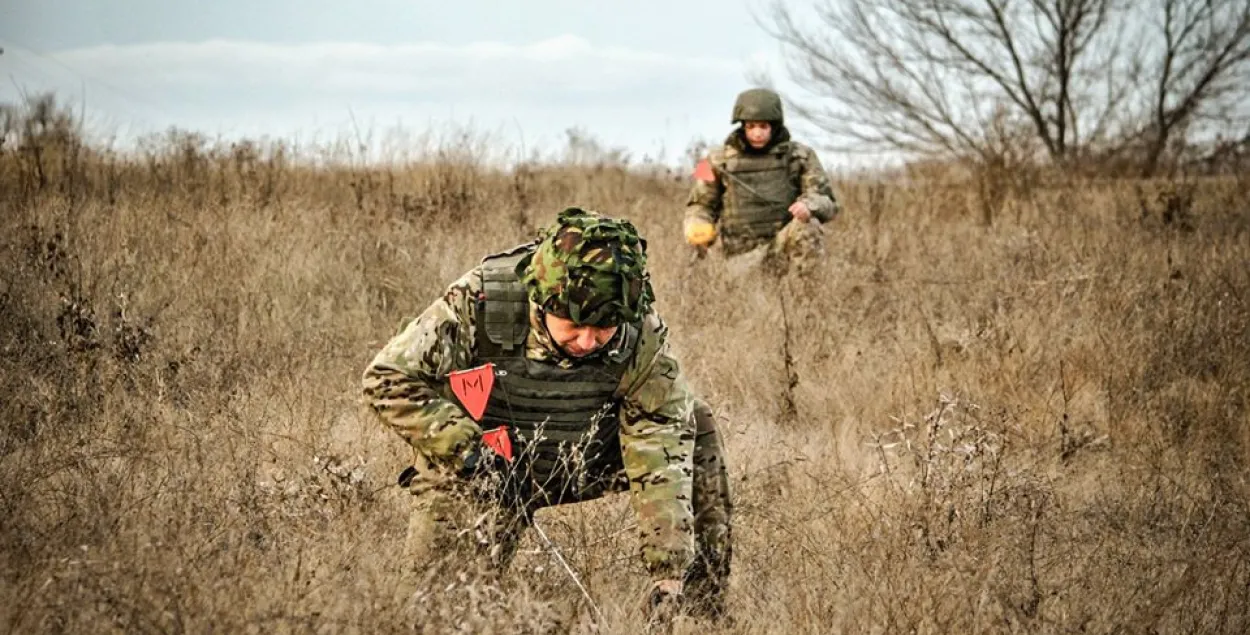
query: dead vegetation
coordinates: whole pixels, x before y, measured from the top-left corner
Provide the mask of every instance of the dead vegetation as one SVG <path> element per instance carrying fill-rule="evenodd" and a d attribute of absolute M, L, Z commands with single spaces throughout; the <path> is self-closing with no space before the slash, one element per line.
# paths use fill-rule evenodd
<path fill-rule="evenodd" d="M 52 108 L 22 133 L 0 145 L 0 349 L 0 629 L 9 632 L 591 632 L 592 609 L 535 536 L 528 536 L 512 573 L 497 588 L 464 573 L 436 569 L 412 597 L 393 593 L 408 503 L 393 481 L 406 460 L 399 444 L 356 406 L 360 371 L 386 337 L 482 255 L 518 243 L 565 205 L 578 204 L 631 218 L 651 241 L 659 309 L 672 325 L 686 370 L 718 412 L 730 453 L 736 502 L 732 633 L 1241 633 L 1250 630 L 1250 208 L 1250 178 L 1147 181 L 1058 180 L 1002 188 L 989 224 L 975 186 L 933 180 L 917 185 L 839 183 L 847 214 L 829 227 L 830 262 L 819 284 L 773 287 L 715 257 L 692 264 L 679 238 L 685 180 L 615 165 L 488 167 L 471 144 L 451 142 L 393 167 L 363 167 L 341 148 L 309 166 L 302 151 L 279 143 L 223 146 L 175 133 L 135 158 L 81 145 Z M 580 507 L 543 511 L 539 518 L 608 620 L 599 632 L 638 633 L 644 585 L 626 499 L 616 497 Z M 785 385 L 780 302 L 789 302 L 797 423 L 779 426 Z"/>

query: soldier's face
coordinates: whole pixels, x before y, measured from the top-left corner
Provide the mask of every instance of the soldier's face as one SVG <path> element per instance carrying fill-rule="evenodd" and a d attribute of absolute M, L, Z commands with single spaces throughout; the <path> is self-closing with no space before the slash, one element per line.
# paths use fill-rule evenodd
<path fill-rule="evenodd" d="M 614 326 L 610 327 L 578 326 L 571 320 L 544 313 L 544 319 L 549 333 L 555 344 L 571 356 L 580 357 L 590 354 L 607 344 L 615 334 L 618 327 Z"/>
<path fill-rule="evenodd" d="M 772 130 L 771 123 L 767 121 L 744 121 L 744 133 L 749 144 L 754 148 L 763 148 L 769 141 L 772 134 Z"/>

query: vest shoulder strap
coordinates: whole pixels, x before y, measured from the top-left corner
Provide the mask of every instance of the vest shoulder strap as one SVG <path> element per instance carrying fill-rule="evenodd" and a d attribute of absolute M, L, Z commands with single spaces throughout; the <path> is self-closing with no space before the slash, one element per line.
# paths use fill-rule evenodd
<path fill-rule="evenodd" d="M 488 344 L 479 347 L 478 355 L 495 356 L 501 354 L 509 356 L 519 354 L 528 334 L 530 326 L 528 293 L 516 272 L 517 265 L 535 250 L 536 242 L 522 245 L 484 258 L 479 270 L 482 278 L 482 295 L 479 302 L 481 320 L 479 331 L 485 334 Z M 611 365 L 623 368 L 632 358 L 639 339 L 639 324 L 630 323 L 622 325 L 621 332 L 614 345 L 603 353 Z"/>
<path fill-rule="evenodd" d="M 488 341 L 506 351 L 510 352 L 523 343 L 528 331 L 528 299 L 525 289 L 516 272 L 518 263 L 532 252 L 536 243 L 526 243 L 484 258 L 480 267 L 482 282 L 482 322 L 480 326 Z"/>

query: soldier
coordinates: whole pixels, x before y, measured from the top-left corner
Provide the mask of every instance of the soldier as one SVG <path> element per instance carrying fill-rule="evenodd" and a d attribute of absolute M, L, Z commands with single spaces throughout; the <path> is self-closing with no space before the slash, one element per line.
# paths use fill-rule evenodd
<path fill-rule="evenodd" d="M 684 224 L 685 238 L 701 257 L 718 238 L 725 256 L 734 256 L 765 246 L 764 258 L 774 272 L 794 261 L 800 270 L 809 270 L 824 254 L 823 224 L 832 220 L 840 210 L 826 174 L 815 152 L 809 147 L 793 140 L 785 126 L 780 96 L 770 89 L 754 88 L 738 94 L 730 122 L 743 124 L 731 132 L 721 148 L 715 149 L 696 166 L 694 183 L 688 199 Z"/>
<path fill-rule="evenodd" d="M 412 564 L 430 563 L 466 548 L 497 572 L 507 567 L 537 508 L 593 500 L 611 492 L 629 491 L 641 541 L 641 558 L 653 581 L 649 607 L 721 618 L 731 558 L 731 503 L 724 449 L 709 405 L 694 395 L 671 348 L 667 324 L 653 311 L 645 242 L 629 222 L 570 207 L 537 240 L 487 258 L 448 287 L 444 295 L 413 320 L 379 352 L 363 374 L 363 391 L 374 413 L 413 448 L 414 464 L 401 478 L 414 496 L 406 550 Z"/>

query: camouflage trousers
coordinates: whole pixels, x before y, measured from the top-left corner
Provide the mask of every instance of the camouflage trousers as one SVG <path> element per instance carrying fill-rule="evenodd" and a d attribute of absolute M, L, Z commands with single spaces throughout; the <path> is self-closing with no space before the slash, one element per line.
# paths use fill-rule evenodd
<path fill-rule="evenodd" d="M 780 276 L 792 270 L 802 276 L 817 270 L 825 257 L 826 251 L 823 225 L 816 219 L 812 218 L 805 222 L 794 219 L 785 225 L 772 237 L 724 244 L 724 255 L 738 266 L 749 266 L 757 264 L 768 274 Z"/>
<path fill-rule="evenodd" d="M 483 497 L 467 491 L 462 480 L 445 474 L 427 462 L 417 460 L 416 475 L 409 486 L 413 501 L 404 554 L 407 563 L 416 568 L 432 567 L 460 571 L 470 568 L 489 574 L 498 574 L 509 567 L 525 531 L 532 525 L 534 508 L 520 509 L 499 503 L 499 498 Z M 732 504 L 725 450 L 709 404 L 697 399 L 694 410 L 696 429 L 692 504 L 694 515 L 696 556 L 685 578 L 685 595 L 692 611 L 718 617 L 723 611 L 732 555 Z M 628 482 L 623 478 L 600 495 L 628 491 Z"/>

